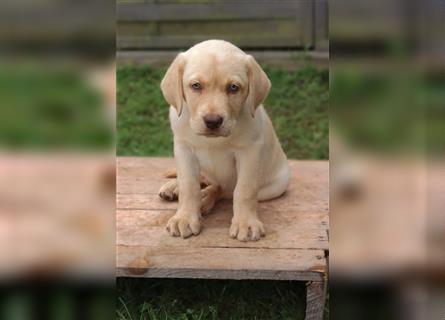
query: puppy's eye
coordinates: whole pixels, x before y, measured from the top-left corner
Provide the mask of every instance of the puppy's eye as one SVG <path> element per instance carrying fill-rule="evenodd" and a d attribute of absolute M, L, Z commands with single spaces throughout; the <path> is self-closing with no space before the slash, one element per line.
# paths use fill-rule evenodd
<path fill-rule="evenodd" d="M 201 84 L 197 82 L 192 84 L 191 83 L 191 88 L 194 90 L 201 90 L 202 88 Z"/>
<path fill-rule="evenodd" d="M 229 93 L 235 93 L 239 90 L 239 86 L 235 84 L 231 84 L 227 86 L 229 87 L 227 88 Z"/>

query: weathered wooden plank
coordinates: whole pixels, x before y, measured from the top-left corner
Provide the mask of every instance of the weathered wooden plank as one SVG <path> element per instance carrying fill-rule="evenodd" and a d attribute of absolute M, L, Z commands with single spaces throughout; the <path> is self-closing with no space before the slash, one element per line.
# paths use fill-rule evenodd
<path fill-rule="evenodd" d="M 153 176 L 158 176 L 163 171 L 159 172 L 157 170 L 171 169 L 175 167 L 174 158 L 156 157 L 151 158 L 139 157 L 120 157 L 117 159 L 118 169 L 123 171 L 118 173 L 128 174 L 132 172 L 139 174 L 141 170 L 145 170 L 143 174 L 153 174 Z M 328 181 L 328 176 L 325 176 L 329 169 L 329 164 L 327 161 L 313 160 L 289 160 L 290 165 L 293 173 L 300 171 L 300 176 L 304 177 L 305 172 L 315 173 L 320 178 L 324 181 Z"/>
<path fill-rule="evenodd" d="M 292 224 L 297 230 L 306 229 L 321 229 L 326 230 L 329 222 L 328 215 L 324 212 L 319 213 L 313 212 L 296 212 L 286 211 L 268 212 L 260 211 L 259 215 L 262 221 L 266 224 L 275 225 Z M 149 210 L 143 209 L 141 210 L 117 210 L 117 218 L 119 223 L 123 225 L 134 224 L 138 224 L 147 227 L 165 226 L 165 224 L 171 216 L 175 213 L 176 209 L 162 210 Z M 219 207 L 215 208 L 215 212 L 203 217 L 202 222 L 205 227 L 229 226 L 233 213 L 231 206 L 225 209 Z"/>
<path fill-rule="evenodd" d="M 298 186 L 302 184 L 306 187 L 316 188 L 320 192 L 324 192 L 328 191 L 327 184 L 329 183 L 329 179 L 326 175 L 328 172 L 328 164 L 325 162 L 295 162 L 291 161 L 289 162 L 292 172 L 292 178 L 296 180 L 289 185 L 293 192 L 299 191 Z M 144 184 L 146 184 L 152 179 L 158 180 L 162 183 L 168 181 L 164 178 L 164 174 L 169 171 L 175 169 L 174 163 L 169 161 L 167 165 L 153 167 L 153 171 L 150 167 L 152 165 L 147 166 L 141 165 L 137 170 L 123 166 L 117 169 L 121 171 L 121 176 L 118 177 L 122 183 L 127 183 L 133 179 L 137 185 L 134 189 L 129 185 L 121 185 L 117 193 L 140 193 L 137 191 L 144 191 Z M 143 182 L 147 179 L 150 179 L 150 180 Z M 138 185 L 140 183 L 143 185 Z"/>
<path fill-rule="evenodd" d="M 290 161 L 294 181 L 286 195 L 277 199 L 259 204 L 259 215 L 266 227 L 266 237 L 256 242 L 240 242 L 229 237 L 228 232 L 233 213 L 231 200 L 219 202 L 210 215 L 203 217 L 203 230 L 199 236 L 185 239 L 171 237 L 165 230 L 166 221 L 175 213 L 177 202 L 170 203 L 159 200 L 157 193 L 158 189 L 167 179 L 160 177 L 163 172 L 174 167 L 174 159 L 158 158 L 118 158 L 117 163 L 118 177 L 117 214 L 118 276 L 209 278 L 254 279 L 279 279 L 313 281 L 322 281 L 327 268 L 324 250 L 328 249 L 328 240 L 327 229 L 329 224 L 328 215 L 328 163 L 320 161 Z"/>
<path fill-rule="evenodd" d="M 131 36 L 119 37 L 117 40 L 117 45 L 119 49 L 140 49 L 144 48 L 155 49 L 175 49 L 179 48 L 186 49 L 195 44 L 213 38 L 221 38 L 243 48 L 278 48 L 301 47 L 312 44 L 291 35 L 260 35 L 262 34 L 248 35 L 244 34 L 221 36 L 210 34 L 203 35 L 199 34 L 192 34 L 190 35 L 182 35 L 139 36 Z"/>
<path fill-rule="evenodd" d="M 162 173 L 175 167 L 173 159 L 161 158 L 154 158 L 149 164 L 142 158 L 120 158 L 118 161 L 118 184 L 117 188 L 118 198 L 118 208 L 129 209 L 146 205 L 150 208 L 159 208 L 165 204 L 156 196 L 160 188 L 167 180 L 162 177 Z M 260 205 L 265 208 L 270 208 L 271 204 L 275 208 L 283 207 L 287 209 L 295 207 L 300 210 L 328 210 L 329 192 L 329 176 L 328 172 L 329 166 L 327 162 L 319 161 L 290 161 L 293 178 L 289 188 L 285 195 L 271 202 L 265 202 Z M 129 193 L 135 194 L 127 197 L 123 197 L 120 195 Z"/>
<path fill-rule="evenodd" d="M 127 174 L 131 172 L 138 174 L 151 174 L 153 177 L 158 176 L 164 172 L 159 170 L 164 170 L 174 168 L 175 164 L 173 158 L 157 157 L 146 158 L 144 157 L 118 157 L 116 161 L 118 165 L 117 167 L 118 173 L 118 178 Z"/>
<path fill-rule="evenodd" d="M 314 161 L 316 162 L 290 162 L 293 174 L 293 180 L 287 192 L 281 197 L 272 201 L 261 202 L 258 207 L 259 214 L 267 218 L 270 212 L 275 212 L 274 217 L 285 217 L 296 220 L 304 214 L 323 214 L 327 217 L 329 204 L 328 199 L 329 195 L 328 186 L 328 167 L 327 163 Z M 178 202 L 167 202 L 160 199 L 158 195 L 159 188 L 168 180 L 161 177 L 161 173 L 174 166 L 172 159 L 154 159 L 152 165 L 152 169 L 136 158 L 124 158 L 129 160 L 118 163 L 118 180 L 117 209 L 128 210 L 175 210 Z M 226 200 L 217 204 L 213 211 L 226 215 L 231 213 L 232 206 L 230 200 Z M 325 218 L 322 223 L 328 223 Z"/>
<path fill-rule="evenodd" d="M 156 35 L 158 31 L 158 26 L 156 22 L 150 21 L 146 21 L 144 22 L 121 22 L 117 25 L 116 32 L 116 38 L 119 39 L 124 38 L 130 36 L 136 36 L 143 37 Z"/>
<path fill-rule="evenodd" d="M 307 293 L 306 304 L 306 315 L 305 320 L 323 320 L 324 309 L 325 303 L 325 293 L 326 287 L 324 281 L 316 281 L 314 282 L 308 282 L 306 288 Z"/>
<path fill-rule="evenodd" d="M 328 51 L 329 47 L 329 36 L 328 5 L 327 0 L 316 0 L 314 6 L 314 24 L 315 42 L 315 46 L 317 50 Z"/>
<path fill-rule="evenodd" d="M 281 19 L 277 20 L 257 20 L 235 21 L 170 21 L 166 22 L 142 21 L 121 22 L 118 24 L 117 33 L 118 38 L 131 37 L 156 36 L 190 36 L 197 35 L 210 37 L 222 38 L 240 35 L 241 32 L 244 37 L 260 36 L 263 37 L 272 35 L 290 37 L 299 37 L 304 30 L 295 27 L 297 26 L 295 19 Z"/>
<path fill-rule="evenodd" d="M 321 194 L 309 189 L 299 194 L 291 193 L 284 194 L 283 196 L 272 201 L 260 202 L 258 205 L 258 210 L 266 212 L 269 211 L 288 211 L 292 210 L 298 212 L 328 212 L 328 202 L 324 199 L 315 198 L 316 196 Z M 173 209 L 177 207 L 177 202 L 168 202 L 160 199 L 157 193 L 120 194 L 117 194 L 117 209 Z M 232 203 L 228 200 L 217 204 L 222 208 L 226 208 Z"/>
<path fill-rule="evenodd" d="M 129 246 L 117 245 L 117 276 L 148 277 L 157 278 L 155 277 L 232 279 L 264 279 L 287 280 L 321 281 L 326 270 L 326 262 L 322 250 L 279 250 L 232 248 L 197 248 L 191 247 L 186 250 L 182 247 L 158 246 Z"/>
<path fill-rule="evenodd" d="M 302 31 L 298 39 L 299 44 L 307 48 L 312 48 L 315 42 L 314 16 L 314 0 L 308 1 L 296 1 L 300 3 L 300 7 L 297 12 L 296 23 L 296 28 Z"/>
<path fill-rule="evenodd" d="M 323 249 L 328 249 L 328 239 L 325 230 L 318 228 L 311 229 L 307 228 L 298 228 L 293 224 L 289 225 L 265 224 L 266 236 L 259 241 L 255 242 L 240 242 L 229 237 L 229 230 L 230 224 L 215 226 L 204 226 L 199 236 L 195 236 L 185 239 L 172 237 L 166 232 L 164 223 L 167 216 L 159 216 L 159 222 L 160 226 L 155 226 L 145 225 L 141 223 L 123 224 L 118 221 L 117 226 L 117 244 L 132 246 L 145 245 L 173 246 L 180 247 L 232 247 L 255 248 Z M 172 217 L 173 211 L 170 215 Z"/>
<path fill-rule="evenodd" d="M 275 51 L 246 50 L 246 53 L 253 55 L 260 65 L 265 64 L 269 66 L 291 71 L 298 69 L 306 65 L 308 60 L 318 68 L 329 68 L 329 51 L 307 51 L 305 54 L 305 59 L 296 59 L 295 57 L 302 53 L 294 50 L 273 50 Z M 116 56 L 118 65 L 123 66 L 128 64 L 135 65 L 144 65 L 149 64 L 158 67 L 168 67 L 178 53 L 176 50 L 156 49 L 158 50 L 135 50 L 117 51 Z"/>
<path fill-rule="evenodd" d="M 291 0 L 284 0 L 273 2 L 266 1 L 253 4 L 248 2 L 228 0 L 220 3 L 121 3 L 117 5 L 117 21 L 173 21 L 196 20 L 210 20 L 247 19 L 266 19 L 289 18 L 296 17 L 298 12 L 302 10 L 306 4 L 311 2 L 311 0 L 301 0 L 297 1 Z M 310 12 L 305 12 L 306 15 L 310 15 Z"/>
<path fill-rule="evenodd" d="M 157 23 L 158 31 L 158 35 L 184 35 L 189 36 L 195 34 L 224 38 L 230 36 L 234 36 L 242 34 L 245 37 L 260 36 L 264 37 L 274 35 L 281 37 L 299 37 L 304 30 L 296 28 L 297 25 L 295 19 L 272 19 L 270 20 L 250 20 L 220 21 L 211 20 L 201 21 L 182 21 L 160 22 Z"/>
<path fill-rule="evenodd" d="M 285 195 L 272 201 L 260 203 L 258 207 L 259 216 L 268 228 L 268 237 L 257 243 L 251 243 L 246 246 L 280 247 L 316 248 L 325 249 L 329 248 L 326 230 L 329 224 L 328 215 L 328 162 L 316 161 L 290 161 L 293 172 L 293 183 Z M 165 224 L 174 213 L 177 207 L 177 202 L 166 202 L 160 199 L 157 194 L 160 187 L 168 179 L 159 179 L 162 173 L 168 169 L 174 167 L 174 160 L 164 158 L 155 158 L 149 160 L 142 158 L 118 158 L 118 192 L 117 197 L 118 219 L 118 229 L 121 234 L 120 243 L 139 245 L 144 245 L 161 237 L 165 241 L 177 241 L 169 238 L 164 229 Z M 228 239 L 227 233 L 232 215 L 232 204 L 230 200 L 225 200 L 217 204 L 212 214 L 203 218 L 204 234 L 212 234 L 210 244 L 200 237 L 184 240 L 197 245 L 227 246 L 240 244 L 235 240 Z M 123 193 L 136 191 L 142 191 L 147 190 L 147 193 Z M 145 226 L 141 231 L 140 225 Z M 140 187 L 134 188 L 135 184 Z"/>
<path fill-rule="evenodd" d="M 286 0 L 277 2 L 264 1 L 256 2 L 254 6 L 250 2 L 226 1 L 218 3 L 124 3 L 118 4 L 117 47 L 121 49 L 138 49 L 147 48 L 151 49 L 182 48 L 187 48 L 196 43 L 213 38 L 222 38 L 244 48 L 274 48 L 303 47 L 312 46 L 314 41 L 313 28 L 313 6 L 310 0 L 290 1 Z M 155 29 L 142 26 L 145 23 L 155 24 Z"/>
<path fill-rule="evenodd" d="M 267 235 L 259 242 L 241 243 L 228 237 L 228 232 L 233 214 L 231 210 L 218 211 L 203 218 L 203 230 L 200 236 L 187 239 L 172 238 L 167 234 L 165 227 L 169 218 L 174 215 L 175 210 L 154 211 L 150 210 L 118 210 L 117 217 L 117 243 L 129 245 L 146 245 L 153 242 L 178 246 L 212 246 L 216 247 L 221 246 L 276 248 L 307 248 L 328 249 L 328 236 L 326 230 L 329 224 L 328 217 L 325 213 L 316 213 L 292 215 L 288 212 L 276 212 L 269 214 L 259 213 L 259 217 L 265 223 Z"/>

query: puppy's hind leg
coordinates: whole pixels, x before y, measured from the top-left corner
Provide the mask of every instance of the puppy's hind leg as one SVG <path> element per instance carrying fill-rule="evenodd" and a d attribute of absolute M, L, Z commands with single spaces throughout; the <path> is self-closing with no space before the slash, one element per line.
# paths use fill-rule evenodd
<path fill-rule="evenodd" d="M 207 184 L 201 191 L 202 198 L 201 209 L 201 213 L 204 214 L 208 214 L 215 205 L 217 201 L 221 198 L 222 192 L 221 187 L 217 185 L 213 184 Z"/>
<path fill-rule="evenodd" d="M 200 178 L 202 200 L 201 209 L 201 213 L 205 214 L 209 213 L 214 206 L 216 202 L 220 199 L 222 192 L 220 187 L 216 185 L 212 184 L 205 178 L 202 175 Z M 179 196 L 179 190 L 178 186 L 177 179 L 172 179 L 167 182 L 160 188 L 159 195 L 160 198 L 167 201 L 176 201 Z"/>
<path fill-rule="evenodd" d="M 258 201 L 265 201 L 273 199 L 279 197 L 284 194 L 288 187 L 290 182 L 290 176 L 291 174 L 288 166 L 285 166 L 274 179 L 260 189 L 258 193 Z"/>
<path fill-rule="evenodd" d="M 159 197 L 167 201 L 174 201 L 178 199 L 179 192 L 178 188 L 177 179 L 172 179 L 163 185 L 160 189 L 159 193 Z"/>

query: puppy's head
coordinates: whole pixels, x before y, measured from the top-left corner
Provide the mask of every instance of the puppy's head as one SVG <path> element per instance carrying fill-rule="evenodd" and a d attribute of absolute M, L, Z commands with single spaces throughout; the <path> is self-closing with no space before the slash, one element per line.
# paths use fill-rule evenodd
<path fill-rule="evenodd" d="M 198 44 L 187 51 L 178 55 L 169 68 L 160 85 L 165 98 L 169 104 L 175 107 L 179 117 L 184 107 L 188 107 L 190 126 L 196 134 L 210 137 L 229 136 L 233 130 L 242 114 L 246 114 L 253 117 L 257 108 L 267 97 L 271 84 L 266 74 L 252 56 L 246 54 L 238 48 L 228 42 L 217 40 L 210 40 Z"/>

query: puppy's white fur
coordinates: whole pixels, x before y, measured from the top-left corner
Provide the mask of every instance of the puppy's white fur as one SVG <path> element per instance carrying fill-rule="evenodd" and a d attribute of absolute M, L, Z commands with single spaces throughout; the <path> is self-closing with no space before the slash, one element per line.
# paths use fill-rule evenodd
<path fill-rule="evenodd" d="M 288 186 L 290 178 L 290 172 L 286 157 L 275 134 L 272 124 L 262 105 L 270 90 L 270 81 L 255 59 L 228 42 L 217 40 L 210 40 L 198 44 L 183 53 L 179 54 L 168 70 L 161 84 L 164 96 L 171 106 L 170 111 L 171 128 L 174 134 L 174 149 L 177 174 L 177 185 L 170 183 L 171 188 L 179 189 L 179 204 L 177 212 L 168 222 L 167 229 L 171 235 L 186 237 L 200 232 L 201 227 L 200 220 L 202 207 L 206 205 L 206 212 L 220 198 L 233 198 L 234 214 L 229 234 L 242 241 L 257 240 L 265 234 L 264 226 L 258 218 L 256 207 L 258 201 L 268 200 L 279 196 L 284 193 Z M 208 115 L 223 117 L 222 125 L 216 129 L 209 129 L 203 119 Z M 204 197 L 200 188 L 200 174 L 205 176 L 211 187 Z M 237 91 L 232 93 L 228 88 L 232 85 L 236 85 Z M 193 87 L 197 83 L 201 87 L 197 90 Z"/>

